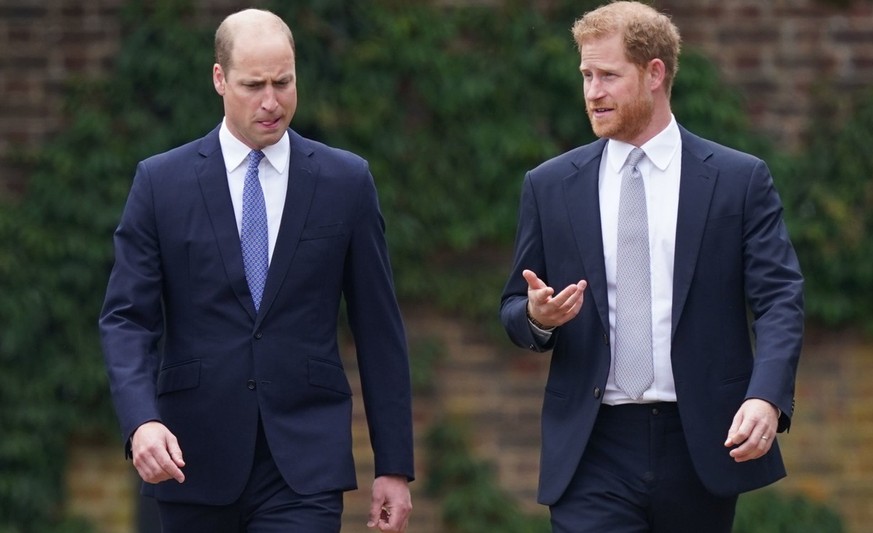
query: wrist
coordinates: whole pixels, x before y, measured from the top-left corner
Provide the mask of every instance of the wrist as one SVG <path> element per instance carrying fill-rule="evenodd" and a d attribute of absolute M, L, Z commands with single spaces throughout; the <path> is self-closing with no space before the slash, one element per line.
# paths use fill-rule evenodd
<path fill-rule="evenodd" d="M 549 326 L 542 323 L 533 317 L 530 311 L 530 307 L 529 304 L 526 308 L 526 315 L 529 322 L 535 327 L 541 330 L 547 331 L 551 331 L 555 329 L 555 326 Z"/>

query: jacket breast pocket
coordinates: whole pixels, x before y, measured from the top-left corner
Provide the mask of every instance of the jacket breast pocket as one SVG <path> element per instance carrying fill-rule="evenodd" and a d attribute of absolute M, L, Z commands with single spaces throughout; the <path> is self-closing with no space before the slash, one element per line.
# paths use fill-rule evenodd
<path fill-rule="evenodd" d="M 300 238 L 301 241 L 305 241 L 335 237 L 341 237 L 347 234 L 345 223 L 340 222 L 340 223 L 325 225 L 308 227 L 304 228 Z"/>
<path fill-rule="evenodd" d="M 336 279 L 341 273 L 345 259 L 350 236 L 347 226 L 341 223 L 327 225 L 307 227 L 302 232 L 295 256 L 295 263 L 304 267 L 309 274 L 314 274 L 323 279 Z"/>
<path fill-rule="evenodd" d="M 199 387 L 201 363 L 199 359 L 174 364 L 164 368 L 160 371 L 157 382 L 157 394 L 160 395 Z"/>

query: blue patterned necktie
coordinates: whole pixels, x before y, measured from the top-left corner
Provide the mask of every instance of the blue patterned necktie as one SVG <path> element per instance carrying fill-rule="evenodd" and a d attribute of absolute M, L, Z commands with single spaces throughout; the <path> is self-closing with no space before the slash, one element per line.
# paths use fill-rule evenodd
<path fill-rule="evenodd" d="M 645 188 L 641 174 L 637 166 L 646 153 L 636 147 L 629 155 L 623 168 L 618 219 L 616 268 L 615 369 L 615 380 L 618 387 L 635 401 L 653 384 L 651 280 L 648 221 Z"/>
<path fill-rule="evenodd" d="M 243 260 L 246 276 L 256 311 L 259 309 L 268 271 L 269 255 L 268 224 L 264 196 L 259 177 L 258 166 L 265 153 L 258 150 L 252 150 L 249 155 L 249 161 L 243 191 L 241 234 L 241 243 Z"/>

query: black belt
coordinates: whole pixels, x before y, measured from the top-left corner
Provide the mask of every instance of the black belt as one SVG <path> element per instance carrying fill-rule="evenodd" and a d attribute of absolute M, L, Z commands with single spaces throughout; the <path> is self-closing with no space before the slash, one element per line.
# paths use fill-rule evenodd
<path fill-rule="evenodd" d="M 612 405 L 602 404 L 598 415 L 613 418 L 644 419 L 654 415 L 678 415 L 678 404 L 675 402 L 654 402 L 652 403 L 633 403 L 617 405 Z"/>

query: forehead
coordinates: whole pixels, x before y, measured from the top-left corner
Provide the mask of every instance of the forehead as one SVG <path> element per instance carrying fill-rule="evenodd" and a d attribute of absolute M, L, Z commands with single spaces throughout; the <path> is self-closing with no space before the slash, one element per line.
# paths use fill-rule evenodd
<path fill-rule="evenodd" d="M 251 30 L 238 33 L 234 37 L 231 53 L 231 68 L 245 71 L 266 68 L 274 69 L 279 67 L 294 68 L 295 60 L 294 51 L 286 35 L 277 31 L 256 31 Z"/>
<path fill-rule="evenodd" d="M 613 34 L 611 35 L 602 37 L 590 38 L 582 42 L 579 48 L 580 56 L 580 69 L 586 70 L 600 68 L 618 68 L 631 65 L 631 64 L 625 52 L 623 40 L 620 34 Z"/>

